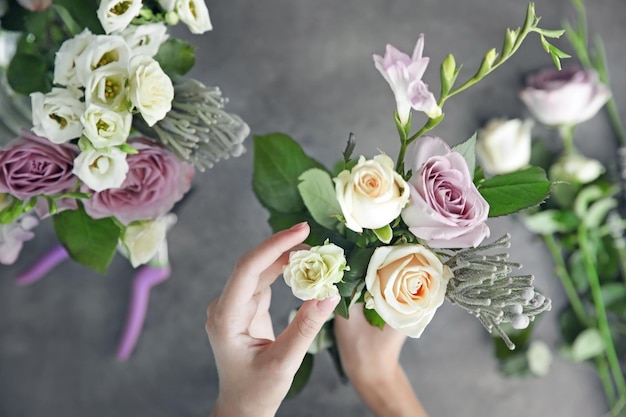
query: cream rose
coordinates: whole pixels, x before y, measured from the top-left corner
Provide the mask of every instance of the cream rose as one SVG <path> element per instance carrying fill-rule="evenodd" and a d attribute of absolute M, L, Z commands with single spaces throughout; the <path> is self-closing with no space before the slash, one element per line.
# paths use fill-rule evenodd
<path fill-rule="evenodd" d="M 72 172 L 92 190 L 98 192 L 108 189 L 120 187 L 124 181 L 129 170 L 129 166 L 126 160 L 126 154 L 117 148 L 107 148 L 99 150 L 93 149 L 80 153 L 74 162 L 74 167 Z"/>
<path fill-rule="evenodd" d="M 195 34 L 200 34 L 212 30 L 212 26 L 208 10 L 204 0 L 176 0 L 176 10 L 182 22 L 186 24 L 191 32 Z"/>
<path fill-rule="evenodd" d="M 286 283 L 291 288 L 294 295 L 301 300 L 324 299 L 338 294 L 338 289 L 335 284 L 342 280 L 344 272 L 347 268 L 343 249 L 331 243 L 327 243 L 321 246 L 312 247 L 308 250 L 302 250 L 291 252 L 289 258 L 289 263 L 284 267 L 283 276 Z"/>
<path fill-rule="evenodd" d="M 605 168 L 600 161 L 583 156 L 579 154 L 568 154 L 560 157 L 549 169 L 549 176 L 552 181 L 562 181 L 577 184 L 586 184 L 595 180 L 605 172 Z"/>
<path fill-rule="evenodd" d="M 158 121 L 163 119 L 170 110 L 174 96 L 174 92 L 173 85 L 170 79 L 161 68 L 157 61 L 147 56 L 136 56 L 131 59 L 130 98 L 133 105 L 138 109 L 148 126 L 152 126 Z"/>
<path fill-rule="evenodd" d="M 410 245 L 382 246 L 376 249 L 370 259 L 365 279 L 368 296 L 366 296 L 366 307 L 375 310 L 388 325 L 404 334 L 418 339 L 434 315 L 437 308 L 443 303 L 448 281 L 453 275 L 449 268 L 443 264 L 435 254 L 422 245 L 412 244 Z"/>
<path fill-rule="evenodd" d="M 82 130 L 82 125 L 79 118 L 85 109 L 85 105 L 75 97 L 70 90 L 63 88 L 53 88 L 50 92 L 45 95 L 39 92 L 35 92 L 31 94 L 31 99 L 33 123 L 32 131 L 37 135 L 46 138 L 52 142 L 58 144 L 64 143 L 76 138 L 80 137 Z"/>
<path fill-rule="evenodd" d="M 165 216 L 160 219 L 135 222 L 126 227 L 120 242 L 122 250 L 129 260 L 134 268 L 147 263 L 156 256 L 160 249 L 165 244 L 168 227 L 172 220 Z"/>
<path fill-rule="evenodd" d="M 344 170 L 334 179 L 336 196 L 345 219 L 346 227 L 358 233 L 362 232 L 364 228 L 377 229 L 385 226 L 398 217 L 408 202 L 410 197 L 408 185 L 394 169 L 394 163 L 391 158 L 386 155 L 378 155 L 368 161 L 361 155 L 357 164 L 350 171 Z"/>
<path fill-rule="evenodd" d="M 490 121 L 479 133 L 479 139 L 476 144 L 476 153 L 484 169 L 491 174 L 503 174 L 515 171 L 525 167 L 529 164 L 531 156 L 531 132 L 533 125 L 533 121 L 529 119 L 523 121 L 519 119 L 495 119 Z"/>
<path fill-rule="evenodd" d="M 142 7 L 142 0 L 102 0 L 97 11 L 97 16 L 102 26 L 107 34 L 116 31 L 120 31 L 126 28 L 139 13 Z"/>

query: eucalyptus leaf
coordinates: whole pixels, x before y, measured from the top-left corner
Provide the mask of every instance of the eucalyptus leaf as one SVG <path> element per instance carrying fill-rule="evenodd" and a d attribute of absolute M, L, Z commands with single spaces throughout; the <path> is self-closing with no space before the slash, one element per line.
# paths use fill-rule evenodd
<path fill-rule="evenodd" d="M 452 151 L 456 152 L 462 155 L 466 162 L 469 169 L 470 174 L 474 174 L 475 169 L 476 165 L 476 152 L 475 154 L 476 138 L 477 136 L 475 132 L 470 138 L 463 142 L 453 147 Z"/>
<path fill-rule="evenodd" d="M 305 206 L 298 189 L 298 178 L 306 171 L 312 168 L 318 168 L 323 169 L 323 165 L 306 155 L 298 143 L 286 135 L 278 133 L 261 136 L 255 136 L 253 141 L 254 145 L 253 179 L 252 180 L 253 190 L 258 199 L 264 207 L 283 213 L 290 213 L 301 212 L 305 210 Z"/>
<path fill-rule="evenodd" d="M 331 230 L 335 228 L 339 222 L 336 217 L 342 214 L 341 208 L 337 200 L 334 186 L 330 175 L 324 170 L 318 168 L 314 168 L 306 171 L 300 175 L 298 187 L 299 192 L 306 207 L 315 221 L 326 228 Z"/>
<path fill-rule="evenodd" d="M 530 167 L 523 170 L 492 177 L 481 182 L 478 189 L 481 194 L 490 205 L 489 217 L 496 217 L 514 213 L 523 209 L 537 205 L 543 202 L 549 194 L 551 182 L 547 180 L 546 175 L 544 170 L 538 167 Z"/>
<path fill-rule="evenodd" d="M 290 388 L 285 398 L 291 398 L 299 394 L 303 389 L 306 385 L 309 379 L 312 372 L 314 360 L 314 356 L 310 353 L 306 353 L 304 358 L 298 370 L 295 375 Z"/>
<path fill-rule="evenodd" d="M 70 255 L 77 263 L 95 270 L 103 274 L 105 273 L 116 252 L 121 230 L 112 218 L 92 219 L 79 204 L 79 209 L 62 211 L 53 217 L 54 228 L 58 238 Z"/>

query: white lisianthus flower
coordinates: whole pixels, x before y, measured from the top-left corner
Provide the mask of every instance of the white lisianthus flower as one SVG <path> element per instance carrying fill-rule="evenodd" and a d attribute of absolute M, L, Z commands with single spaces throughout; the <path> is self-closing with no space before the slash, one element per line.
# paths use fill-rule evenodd
<path fill-rule="evenodd" d="M 377 229 L 385 226 L 398 217 L 403 209 L 409 201 L 410 195 L 408 186 L 404 180 L 394 169 L 394 161 L 386 155 L 381 154 L 368 161 L 361 155 L 357 164 L 350 171 L 344 170 L 334 179 L 336 196 L 345 219 L 346 227 L 360 234 L 364 228 Z"/>
<path fill-rule="evenodd" d="M 79 154 L 74 161 L 74 167 L 72 172 L 93 191 L 98 192 L 108 189 L 120 187 L 124 181 L 129 170 L 129 166 L 126 160 L 126 153 L 117 148 L 106 148 L 104 149 L 93 149 L 85 151 Z"/>
<path fill-rule="evenodd" d="M 37 135 L 48 139 L 52 142 L 57 144 L 64 143 L 76 138 L 80 137 L 82 130 L 82 125 L 80 121 L 80 115 L 85 111 L 85 105 L 74 96 L 68 89 L 62 88 L 53 88 L 50 92 L 45 95 L 39 92 L 32 93 L 31 98 L 33 125 L 32 131 Z"/>
<path fill-rule="evenodd" d="M 129 260 L 134 268 L 147 263 L 155 257 L 163 245 L 166 244 L 166 234 L 169 226 L 172 222 L 171 217 L 176 215 L 167 215 L 155 220 L 149 220 L 134 222 L 127 226 L 123 234 L 120 242 L 123 253 Z"/>
<path fill-rule="evenodd" d="M 515 171 L 528 165 L 531 157 L 531 132 L 534 122 L 530 119 L 523 121 L 519 119 L 493 119 L 479 133 L 479 138 L 476 144 L 476 152 L 484 169 L 491 174 L 503 174 Z"/>
<path fill-rule="evenodd" d="M 174 96 L 174 90 L 172 82 L 162 69 L 157 61 L 146 56 L 139 56 L 131 58 L 130 99 L 131 103 L 138 109 L 148 126 L 153 126 L 157 121 L 162 120 L 171 109 L 172 103 Z"/>
<path fill-rule="evenodd" d="M 76 59 L 76 74 L 79 82 L 85 86 L 94 70 L 110 66 L 108 65 L 127 67 L 131 54 L 131 50 L 123 37 L 111 35 L 99 35 L 92 38 L 89 44 Z"/>
<path fill-rule="evenodd" d="M 552 181 L 562 181 L 577 184 L 586 184 L 592 182 L 605 172 L 605 168 L 600 161 L 583 156 L 579 154 L 567 154 L 560 157 L 549 169 L 549 176 Z"/>
<path fill-rule="evenodd" d="M 86 104 L 96 104 L 116 111 L 127 110 L 129 105 L 128 102 L 128 89 L 127 85 L 129 75 L 127 67 L 119 65 L 107 65 L 92 72 L 85 86 L 85 96 Z"/>
<path fill-rule="evenodd" d="M 142 0 L 101 0 L 100 4 L 97 11 L 97 16 L 103 28 L 107 34 L 125 29 L 139 13 L 142 7 Z"/>
<path fill-rule="evenodd" d="M 151 23 L 153 24 L 132 25 L 121 32 L 121 35 L 125 40 L 131 51 L 131 56 L 144 55 L 151 57 L 154 57 L 157 53 L 162 43 L 168 39 L 167 28 L 163 23 Z"/>
<path fill-rule="evenodd" d="M 176 5 L 177 0 L 158 0 L 158 2 L 162 9 L 167 12 L 173 11 Z"/>
<path fill-rule="evenodd" d="M 116 146 L 125 143 L 130 133 L 132 122 L 132 114 L 127 111 L 115 112 L 106 107 L 102 107 L 91 103 L 81 117 L 81 122 L 84 126 L 83 133 L 95 148 L 103 148 Z"/>
<path fill-rule="evenodd" d="M 210 19 L 209 12 L 205 3 L 204 0 L 176 0 L 176 10 L 182 22 L 186 24 L 191 32 L 195 34 L 201 34 L 212 29 L 212 25 Z"/>
<path fill-rule="evenodd" d="M 347 269 L 343 248 L 327 242 L 323 245 L 313 247 L 308 250 L 300 250 L 291 252 L 289 256 L 289 263 L 284 267 L 283 276 L 285 281 L 297 298 L 304 300 L 316 299 L 321 300 L 338 294 L 338 289 L 335 284 L 339 283 Z"/>
<path fill-rule="evenodd" d="M 370 259 L 365 278 L 367 291 L 366 296 L 366 308 L 374 309 L 389 326 L 410 337 L 416 338 L 420 337 L 425 328 L 429 324 L 437 309 L 444 301 L 448 281 L 453 275 L 450 269 L 432 252 L 422 245 L 414 244 L 385 246 L 376 248 Z"/>
<path fill-rule="evenodd" d="M 56 52 L 54 68 L 54 74 L 53 83 L 68 86 L 78 87 L 84 85 L 77 79 L 76 64 L 76 60 L 91 43 L 96 39 L 96 35 L 92 34 L 90 30 L 85 28 L 81 33 L 68 40 L 64 41 L 58 51 Z"/>

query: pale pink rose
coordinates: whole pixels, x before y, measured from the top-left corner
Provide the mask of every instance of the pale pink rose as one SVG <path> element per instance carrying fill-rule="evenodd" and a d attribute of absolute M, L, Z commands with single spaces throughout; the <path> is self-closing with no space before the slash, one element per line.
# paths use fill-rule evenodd
<path fill-rule="evenodd" d="M 147 141 L 131 141 L 130 144 L 140 152 L 127 157 L 129 168 L 126 178 L 120 188 L 106 190 L 93 194 L 91 198 L 84 202 L 85 209 L 89 215 L 95 218 L 114 216 L 125 225 L 137 220 L 154 220 L 168 213 L 190 188 L 192 179 L 195 171 L 192 165 L 182 162 L 169 151 Z"/>
<path fill-rule="evenodd" d="M 588 120 L 594 116 L 611 97 L 611 93 L 606 86 L 600 83 L 596 72 L 575 67 L 568 67 L 560 71 L 555 68 L 546 68 L 529 77 L 527 81 L 527 87 L 520 92 L 520 97 L 537 120 L 546 125 L 574 125 Z"/>
<path fill-rule="evenodd" d="M 412 58 L 391 45 L 387 45 L 384 57 L 373 55 L 375 66 L 391 87 L 396 100 L 399 119 L 404 126 L 407 122 L 412 108 L 418 111 L 425 112 L 428 116 L 433 118 L 441 115 L 441 111 L 433 94 L 428 90 L 428 86 L 421 80 L 429 62 L 429 58 L 422 56 L 424 45 L 423 33 L 417 41 Z"/>
<path fill-rule="evenodd" d="M 52 4 L 52 0 L 17 0 L 18 4 L 24 8 L 35 12 L 44 10 L 48 8 Z"/>
<path fill-rule="evenodd" d="M 452 151 L 442 139 L 433 137 L 424 137 L 419 140 L 415 150 L 414 164 L 412 168 L 413 175 L 409 182 L 411 197 L 409 204 L 402 212 L 402 218 L 414 235 L 428 243 L 431 247 L 447 248 L 475 247 L 491 234 L 486 223 L 489 211 L 489 205 L 480 194 L 474 184 L 466 162 L 462 155 Z"/>

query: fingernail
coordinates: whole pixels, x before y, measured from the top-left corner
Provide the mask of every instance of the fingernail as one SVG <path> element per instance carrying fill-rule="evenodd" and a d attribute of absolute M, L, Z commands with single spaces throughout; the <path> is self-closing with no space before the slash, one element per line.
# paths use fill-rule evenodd
<path fill-rule="evenodd" d="M 327 314 L 329 314 L 334 310 L 338 303 L 340 299 L 340 295 L 335 295 L 322 300 L 321 300 L 317 302 L 317 309 L 321 312 Z"/>
<path fill-rule="evenodd" d="M 295 231 L 300 230 L 305 227 L 308 223 L 305 221 L 303 222 L 301 222 L 293 226 L 288 230 L 292 231 Z"/>

